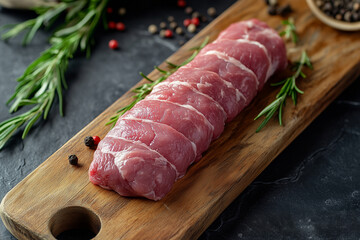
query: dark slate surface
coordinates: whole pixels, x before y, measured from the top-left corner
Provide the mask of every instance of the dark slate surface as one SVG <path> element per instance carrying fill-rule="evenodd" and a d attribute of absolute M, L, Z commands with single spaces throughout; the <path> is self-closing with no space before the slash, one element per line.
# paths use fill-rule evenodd
<path fill-rule="evenodd" d="M 360 114 L 360 82 L 359 79 L 336 100 L 242 193 L 204 233 L 199 239 L 360 239 L 360 128 L 359 124 Z M 67 76 L 69 90 L 65 92 L 65 117 L 59 117 L 56 102 L 47 121 L 37 123 L 26 140 L 22 141 L 18 133 L 0 153 L 0 198 L 4 197 L 7 192 L 124 93 L 140 79 L 138 71 L 149 73 L 154 65 L 160 63 L 178 49 L 178 38 L 166 40 L 148 34 L 146 29 L 149 23 L 158 23 L 166 19 L 169 14 L 182 21 L 185 17 L 183 11 L 175 6 L 175 2 L 157 1 L 152 5 L 145 1 L 138 1 L 146 10 L 140 8 L 128 9 L 128 14 L 123 20 L 127 26 L 126 33 L 100 32 L 96 35 L 97 44 L 90 59 L 80 56 L 71 62 Z M 0 121 L 7 119 L 9 115 L 5 102 L 11 95 L 16 85 L 15 79 L 21 75 L 25 69 L 47 46 L 48 33 L 40 31 L 31 45 L 26 48 L 20 46 L 21 38 L 16 38 L 8 43 L 0 42 Z M 0 9 L 0 25 L 22 21 L 34 15 L 29 13 Z M 215 6 L 220 13 L 235 1 L 202 1 L 187 1 L 204 14 L 209 6 Z M 120 51 L 111 51 L 106 45 L 111 38 L 119 39 Z M 14 239 L 0 222 L 0 240 Z"/>

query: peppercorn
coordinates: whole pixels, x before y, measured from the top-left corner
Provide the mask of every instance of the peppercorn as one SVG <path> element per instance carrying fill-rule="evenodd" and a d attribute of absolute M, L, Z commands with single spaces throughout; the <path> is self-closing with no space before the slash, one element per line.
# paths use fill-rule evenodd
<path fill-rule="evenodd" d="M 214 7 L 210 7 L 207 11 L 207 14 L 211 17 L 215 17 L 216 15 L 216 9 Z"/>
<path fill-rule="evenodd" d="M 167 26 L 166 22 L 160 22 L 159 26 L 160 26 L 161 29 L 165 29 Z"/>
<path fill-rule="evenodd" d="M 109 47 L 112 49 L 117 49 L 118 47 L 118 42 L 117 41 L 113 39 L 114 40 L 110 40 L 109 43 Z"/>
<path fill-rule="evenodd" d="M 110 7 L 107 8 L 107 13 L 109 14 L 113 13 L 113 9 Z"/>
<path fill-rule="evenodd" d="M 165 38 L 165 31 L 167 30 L 162 29 L 161 31 L 160 29 L 159 35 L 160 37 Z"/>
<path fill-rule="evenodd" d="M 115 29 L 116 27 L 116 23 L 112 21 L 109 21 L 108 24 L 108 28 L 111 29 Z"/>
<path fill-rule="evenodd" d="M 193 8 L 189 6 L 185 8 L 185 13 L 189 15 L 192 14 L 193 10 Z"/>
<path fill-rule="evenodd" d="M 78 157 L 75 155 L 69 155 L 68 158 L 69 163 L 72 165 L 76 166 L 78 163 Z"/>
<path fill-rule="evenodd" d="M 100 140 L 101 140 L 99 136 L 94 136 L 92 137 L 94 141 L 94 145 L 98 146 L 97 145 L 99 144 Z"/>
<path fill-rule="evenodd" d="M 199 26 L 200 22 L 199 18 L 192 18 L 191 21 L 191 23 L 195 25 L 195 26 Z"/>
<path fill-rule="evenodd" d="M 276 15 L 277 14 L 277 10 L 275 6 L 271 6 L 271 4 L 268 8 L 268 14 L 271 15 Z"/>
<path fill-rule="evenodd" d="M 331 3 L 330 2 L 326 2 L 323 6 L 322 9 L 324 12 L 331 11 L 332 7 Z"/>
<path fill-rule="evenodd" d="M 284 5 L 286 6 L 282 6 L 277 9 L 278 14 L 284 16 L 292 12 L 293 11 L 290 5 L 288 4 Z"/>
<path fill-rule="evenodd" d="M 340 14 L 336 14 L 335 19 L 340 20 L 342 20 L 342 15 Z"/>
<path fill-rule="evenodd" d="M 344 16 L 344 20 L 348 22 L 352 21 L 351 20 L 351 15 L 352 15 L 350 11 L 346 11 L 348 12 L 345 12 Z"/>
<path fill-rule="evenodd" d="M 359 2 L 355 2 L 357 3 L 354 3 L 352 7 L 354 11 L 358 11 L 360 8 L 360 3 Z"/>
<path fill-rule="evenodd" d="M 119 21 L 116 25 L 116 29 L 119 31 L 124 31 L 125 29 L 126 28 L 124 23 L 120 22 Z"/>
<path fill-rule="evenodd" d="M 278 1 L 276 0 L 268 0 L 268 4 L 272 6 L 276 6 L 278 3 Z"/>
<path fill-rule="evenodd" d="M 208 21 L 207 17 L 202 15 L 200 18 L 201 22 L 207 22 Z"/>
<path fill-rule="evenodd" d="M 178 0 L 177 2 L 177 6 L 182 8 L 186 6 L 186 1 L 182 0 Z"/>
<path fill-rule="evenodd" d="M 196 31 L 196 25 L 192 23 L 190 25 L 189 24 L 187 28 L 188 32 L 193 33 Z"/>
<path fill-rule="evenodd" d="M 316 6 L 320 8 L 320 6 L 321 8 L 324 2 L 322 0 L 318 0 L 316 1 L 315 2 Z"/>
<path fill-rule="evenodd" d="M 171 22 L 169 25 L 169 26 L 171 29 L 175 29 L 177 27 L 177 23 L 175 22 Z"/>
<path fill-rule="evenodd" d="M 124 16 L 126 13 L 126 8 L 119 8 L 118 13 L 120 16 Z"/>
<path fill-rule="evenodd" d="M 355 22 L 360 20 L 359 17 L 359 13 L 353 12 L 352 15 L 352 21 L 354 21 Z"/>
<path fill-rule="evenodd" d="M 92 136 L 87 136 L 86 138 L 85 136 L 84 143 L 87 147 L 92 148 L 95 146 L 94 139 Z"/>
<path fill-rule="evenodd" d="M 192 18 L 199 18 L 200 17 L 200 13 L 196 11 L 192 13 Z"/>
<path fill-rule="evenodd" d="M 167 29 L 167 31 L 166 29 L 164 35 L 166 38 L 170 38 L 173 37 L 173 32 L 171 30 Z"/>
<path fill-rule="evenodd" d="M 179 27 L 178 26 L 175 30 L 175 32 L 179 35 L 183 35 L 184 33 L 184 32 L 183 28 Z"/>
<path fill-rule="evenodd" d="M 156 25 L 152 24 L 150 26 L 149 24 L 148 31 L 152 34 L 153 34 L 157 33 L 158 29 Z"/>
<path fill-rule="evenodd" d="M 329 16 L 334 18 L 338 20 L 349 22 L 359 21 L 360 7 L 360 1 L 358 0 L 332 0 L 334 1 L 326 0 L 314 0 L 319 9 Z"/>
<path fill-rule="evenodd" d="M 167 22 L 171 22 L 170 23 L 175 21 L 175 18 L 172 16 L 168 16 L 167 20 L 169 21 Z"/>
<path fill-rule="evenodd" d="M 191 23 L 191 19 L 186 19 L 183 21 L 183 25 L 186 27 L 188 27 Z"/>

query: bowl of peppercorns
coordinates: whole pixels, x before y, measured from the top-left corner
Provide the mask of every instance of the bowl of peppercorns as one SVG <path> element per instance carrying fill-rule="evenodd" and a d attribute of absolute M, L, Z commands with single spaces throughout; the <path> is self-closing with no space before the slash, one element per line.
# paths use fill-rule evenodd
<path fill-rule="evenodd" d="M 349 31 L 356 31 L 360 30 L 360 0 L 306 0 L 309 7 L 315 16 L 324 23 L 332 27 L 340 30 Z"/>

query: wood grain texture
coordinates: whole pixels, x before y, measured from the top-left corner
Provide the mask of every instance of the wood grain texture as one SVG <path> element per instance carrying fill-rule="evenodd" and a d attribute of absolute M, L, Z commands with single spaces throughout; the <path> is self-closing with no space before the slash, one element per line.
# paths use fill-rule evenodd
<path fill-rule="evenodd" d="M 3 198 L 0 208 L 1 217 L 9 231 L 19 239 L 54 239 L 51 233 L 54 223 L 52 216 L 59 216 L 58 211 L 67 207 L 81 206 L 96 214 L 100 219 L 102 228 L 95 239 L 196 239 L 216 218 L 264 169 L 299 134 L 360 74 L 359 33 L 340 32 L 324 25 L 311 14 L 304 0 L 290 1 L 295 11 L 293 15 L 297 26 L 301 41 L 297 48 L 288 43 L 289 59 L 293 60 L 299 57 L 301 49 L 306 49 L 314 65 L 314 71 L 307 71 L 309 77 L 299 83 L 299 88 L 305 91 L 304 95 L 299 97 L 299 104 L 295 107 L 288 103 L 284 115 L 284 127 L 279 126 L 275 118 L 259 133 L 254 132 L 261 121 L 252 121 L 258 112 L 270 103 L 279 90 L 267 85 L 251 104 L 234 120 L 228 124 L 220 138 L 213 142 L 201 161 L 190 167 L 187 174 L 175 184 L 170 193 L 160 201 L 156 202 L 144 199 L 122 197 L 112 191 L 108 191 L 89 183 L 87 171 L 92 160 L 93 150 L 87 149 L 82 142 L 86 135 L 98 135 L 103 138 L 110 129 L 105 124 L 117 109 L 127 104 L 132 100 L 130 91 L 123 96 L 89 124 L 22 181 Z M 266 22 L 275 29 L 280 29 L 281 18 L 268 16 L 262 0 L 242 0 L 237 2 L 192 39 L 167 60 L 178 64 L 191 55 L 189 48 L 197 46 L 209 35 L 211 40 L 215 39 L 219 32 L 234 22 L 256 17 Z M 67 157 L 70 153 L 79 156 L 81 166 L 75 167 L 68 164 Z M 280 74 L 273 77 L 270 82 L 280 80 L 284 77 Z M 152 79 L 158 75 L 154 70 L 150 75 Z M 137 86 L 144 83 L 143 79 Z"/>

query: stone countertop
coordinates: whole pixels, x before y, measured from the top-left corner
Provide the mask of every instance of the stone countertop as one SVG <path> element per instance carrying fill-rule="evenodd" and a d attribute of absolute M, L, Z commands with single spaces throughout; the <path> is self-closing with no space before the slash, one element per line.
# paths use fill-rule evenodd
<path fill-rule="evenodd" d="M 339 97 L 291 144 L 270 165 L 220 216 L 203 234 L 199 239 L 360 239 L 360 124 L 360 83 L 358 79 Z M 16 134 L 0 154 L 0 200 L 12 188 L 73 136 L 141 79 L 137 72 L 149 73 L 155 64 L 159 64 L 179 48 L 178 41 L 182 38 L 166 39 L 150 35 L 147 31 L 147 26 L 151 23 L 157 24 L 171 14 L 180 22 L 186 17 L 182 9 L 176 8 L 176 1 L 156 1 L 151 5 L 146 1 L 140 1 L 146 10 L 139 8 L 134 9 L 130 7 L 123 20 L 127 27 L 126 32 L 99 32 L 96 37 L 96 45 L 90 59 L 80 56 L 71 61 L 66 76 L 69 87 L 64 93 L 65 103 L 65 118 L 58 115 L 58 101 L 54 103 L 47 121 L 40 121 L 35 125 L 26 139 L 22 142 L 20 133 Z M 21 76 L 26 67 L 47 47 L 48 32 L 40 31 L 28 48 L 21 47 L 21 38 L 16 38 L 7 43 L 0 41 L 0 122 L 10 117 L 5 103 L 12 94 L 16 84 L 15 79 Z M 0 9 L 0 25 L 20 22 L 34 16 L 30 13 L 4 9 Z M 188 1 L 189 5 L 205 15 L 207 7 L 214 6 L 220 13 L 236 1 Z M 15 239 L 0 222 L 0 240 Z M 110 50 L 107 45 L 109 40 L 114 38 L 119 41 L 120 49 L 116 51 Z"/>

